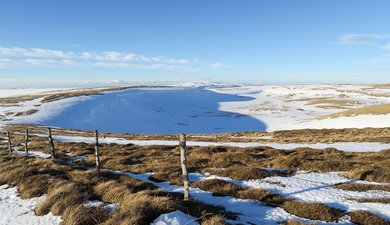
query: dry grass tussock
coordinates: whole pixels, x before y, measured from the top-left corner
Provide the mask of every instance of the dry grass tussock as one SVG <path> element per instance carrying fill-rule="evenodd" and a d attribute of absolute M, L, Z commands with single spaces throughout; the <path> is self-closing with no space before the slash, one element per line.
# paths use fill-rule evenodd
<path fill-rule="evenodd" d="M 36 207 L 35 212 L 38 215 L 44 215 L 51 212 L 56 215 L 62 215 L 65 209 L 69 207 L 71 208 L 84 203 L 88 198 L 86 190 L 81 186 L 75 183 L 71 183 L 67 181 L 63 181 L 59 181 L 54 183 L 50 186 L 48 190 L 47 197 Z"/>
<path fill-rule="evenodd" d="M 67 207 L 64 212 L 63 217 L 64 219 L 63 224 L 76 225 L 82 225 L 101 224 L 107 220 L 110 216 L 110 215 L 104 208 L 100 207 L 95 207 L 87 208 L 82 205 L 78 205 L 71 207 Z"/>
<path fill-rule="evenodd" d="M 353 199 L 348 199 L 351 200 L 356 201 L 362 203 L 379 203 L 390 204 L 390 198 L 357 198 Z"/>
<path fill-rule="evenodd" d="M 390 221 L 387 221 L 382 218 L 372 214 L 366 211 L 360 210 L 356 211 L 352 211 L 347 214 L 351 217 L 351 221 L 357 225 L 390 225 Z"/>
<path fill-rule="evenodd" d="M 199 182 L 195 182 L 193 186 L 204 190 L 209 190 L 207 191 L 213 192 L 213 195 L 225 195 L 236 196 L 239 192 L 244 190 L 244 188 L 238 185 L 227 182 L 222 180 L 216 179 L 207 179 L 209 180 L 204 180 Z"/>
<path fill-rule="evenodd" d="M 322 204 L 316 203 L 306 203 L 294 201 L 286 201 L 282 206 L 283 209 L 292 214 L 296 215 L 300 217 L 308 218 L 314 220 L 319 220 L 329 222 L 336 222 L 344 215 L 344 211 L 334 208 L 326 206 Z"/>
<path fill-rule="evenodd" d="M 287 221 L 280 224 L 281 225 L 308 225 L 308 224 L 300 222 L 295 220 L 290 219 L 288 220 Z"/>
<path fill-rule="evenodd" d="M 212 217 L 202 222 L 201 225 L 226 225 L 227 223 L 225 221 L 224 217 L 217 215 L 216 216 L 212 216 Z"/>
<path fill-rule="evenodd" d="M 200 222 L 205 221 L 215 215 L 220 215 L 223 217 L 227 214 L 223 208 L 211 206 L 194 201 L 190 203 L 182 201 L 183 197 L 178 197 L 169 193 L 163 193 L 151 184 L 135 180 L 127 176 L 115 174 L 105 171 L 99 173 L 79 167 L 73 167 L 56 163 L 51 160 L 32 158 L 2 152 L 0 158 L 0 180 L 2 184 L 7 184 L 11 186 L 18 186 L 21 196 L 25 198 L 36 197 L 45 194 L 47 195 L 44 199 L 35 209 L 36 215 L 44 215 L 50 212 L 56 215 L 62 215 L 64 225 L 123 224 L 146 224 L 151 222 L 161 214 L 176 210 L 181 210 L 194 216 L 200 218 Z M 119 209 L 111 215 L 101 207 L 86 208 L 83 204 L 88 200 L 100 200 L 111 203 L 118 203 Z"/>
<path fill-rule="evenodd" d="M 365 192 L 371 190 L 378 190 L 390 192 L 390 185 L 375 185 L 369 184 L 351 183 L 343 183 L 345 184 L 341 184 L 334 186 L 337 187 L 337 188 L 349 191 L 354 191 Z"/>
<path fill-rule="evenodd" d="M 160 215 L 174 210 L 175 208 L 174 204 L 169 198 L 163 197 L 155 197 L 150 195 L 146 192 L 141 192 L 133 194 L 126 195 L 123 200 L 119 207 L 119 212 L 115 214 L 108 220 L 103 224 L 110 224 L 114 225 L 119 224 L 150 224 L 156 218 Z"/>

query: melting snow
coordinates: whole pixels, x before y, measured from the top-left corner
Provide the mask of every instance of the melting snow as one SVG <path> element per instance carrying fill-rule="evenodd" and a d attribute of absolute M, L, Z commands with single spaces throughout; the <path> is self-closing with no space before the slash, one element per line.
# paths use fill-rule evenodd
<path fill-rule="evenodd" d="M 16 187 L 8 188 L 4 185 L 0 187 L 0 224 L 9 225 L 21 225 L 19 224 L 28 225 L 39 225 L 43 224 L 48 225 L 56 225 L 61 223 L 61 217 L 52 215 L 51 213 L 43 216 L 36 216 L 34 210 L 37 204 L 42 201 L 45 197 L 33 198 L 25 200 L 18 197 L 18 192 Z"/>
<path fill-rule="evenodd" d="M 199 223 L 195 221 L 197 219 L 180 211 L 175 211 L 170 213 L 160 215 L 151 225 L 199 225 Z"/>

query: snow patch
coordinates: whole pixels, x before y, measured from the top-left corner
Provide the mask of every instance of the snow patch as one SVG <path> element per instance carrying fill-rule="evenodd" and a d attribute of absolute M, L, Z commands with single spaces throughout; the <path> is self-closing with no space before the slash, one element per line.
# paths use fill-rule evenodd
<path fill-rule="evenodd" d="M 151 225 L 199 225 L 198 221 L 197 223 L 195 218 L 182 212 L 177 210 L 178 211 L 176 211 L 169 213 L 160 215 Z"/>
<path fill-rule="evenodd" d="M 19 224 L 28 225 L 56 225 L 60 224 L 62 220 L 60 216 L 55 216 L 51 213 L 43 216 L 36 216 L 34 210 L 34 209 L 39 202 L 43 201 L 44 196 L 36 198 L 27 199 L 25 200 L 18 197 L 18 191 L 16 187 L 8 188 L 6 184 L 0 187 L 0 224 L 9 225 L 21 225 Z"/>

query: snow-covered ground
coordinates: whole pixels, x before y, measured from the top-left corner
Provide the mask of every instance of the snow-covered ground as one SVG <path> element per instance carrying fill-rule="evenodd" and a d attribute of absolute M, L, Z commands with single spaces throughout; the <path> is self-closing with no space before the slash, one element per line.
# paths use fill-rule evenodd
<path fill-rule="evenodd" d="M 267 131 L 297 129 L 314 128 L 314 129 L 329 128 L 353 128 L 376 127 L 390 127 L 390 114 L 384 115 L 358 115 L 350 117 L 344 117 L 324 119 L 320 118 L 349 109 L 372 105 L 390 104 L 390 88 L 366 85 L 282 85 L 266 86 L 249 86 L 230 88 L 215 88 L 209 89 L 219 93 L 232 94 L 253 98 L 253 100 L 242 102 L 221 102 L 219 109 L 223 111 L 233 112 L 253 117 L 265 123 L 267 127 Z"/>
<path fill-rule="evenodd" d="M 247 188 L 263 188 L 283 196 L 306 202 L 323 203 L 329 206 L 347 211 L 361 210 L 365 210 L 384 218 L 390 220 L 390 204 L 378 203 L 361 203 L 352 199 L 367 199 L 371 198 L 388 199 L 390 198 L 390 192 L 380 191 L 367 191 L 363 192 L 353 191 L 347 191 L 333 187 L 335 184 L 344 183 L 352 183 L 354 182 L 368 184 L 379 184 L 374 182 L 358 181 L 339 176 L 337 172 L 321 173 L 310 173 L 302 172 L 290 177 L 279 177 L 281 176 L 270 177 L 260 180 L 238 181 L 225 177 L 216 176 L 214 175 L 208 176 L 201 174 L 190 174 L 190 180 L 195 182 L 207 179 L 219 179 L 234 183 Z"/>
<path fill-rule="evenodd" d="M 199 225 L 198 221 L 197 223 L 195 218 L 182 212 L 177 210 L 177 211 L 172 212 L 165 214 L 163 214 L 154 221 L 151 225 Z"/>
<path fill-rule="evenodd" d="M 35 88 L 15 88 L 11 89 L 0 89 L 0 97 L 2 98 L 6 97 L 10 97 L 26 95 L 30 95 L 46 93 L 59 91 L 60 90 L 67 90 L 65 89 L 45 88 L 41 89 Z"/>
<path fill-rule="evenodd" d="M 9 188 L 5 185 L 0 186 L 0 224 L 5 225 L 43 225 L 56 225 L 61 223 L 61 217 L 52 215 L 51 213 L 43 216 L 36 216 L 34 210 L 37 204 L 43 200 L 44 196 L 37 198 L 33 198 L 25 200 L 18 197 L 18 192 L 17 187 Z"/>
<path fill-rule="evenodd" d="M 367 191 L 363 192 L 349 191 L 345 191 L 334 187 L 335 184 L 344 183 L 380 184 L 375 182 L 359 181 L 340 176 L 338 172 L 317 173 L 311 172 L 299 171 L 296 175 L 289 177 L 284 177 L 276 176 L 258 180 L 241 181 L 215 175 L 191 173 L 189 177 L 192 182 L 196 182 L 207 179 L 219 179 L 240 185 L 247 188 L 264 188 L 272 192 L 291 198 L 306 202 L 310 202 L 323 203 L 332 207 L 341 209 L 346 211 L 361 210 L 365 210 L 382 217 L 390 220 L 390 205 L 381 203 L 361 203 L 354 200 L 360 198 L 390 199 L 390 193 L 385 191 Z M 257 201 L 241 199 L 229 196 L 213 196 L 211 192 L 206 191 L 196 188 L 190 188 L 191 197 L 202 202 L 212 205 L 225 207 L 227 211 L 239 214 L 238 221 L 227 221 L 233 224 L 278 224 L 289 219 L 293 219 L 307 223 L 324 224 L 343 224 L 347 225 L 352 224 L 347 216 L 342 217 L 337 223 L 328 223 L 321 221 L 313 221 L 293 215 L 280 208 L 267 206 Z M 153 184 L 167 192 L 183 192 L 183 187 L 165 182 L 154 182 L 148 178 L 154 173 L 137 174 L 121 171 L 107 170 L 113 173 L 129 176 L 135 179 Z M 194 218 L 176 210 L 175 212 L 164 214 L 155 220 L 153 224 L 163 225 L 168 224 L 180 224 L 185 221 L 195 225 Z M 1 207 L 12 208 L 16 208 L 12 205 L 15 200 L 9 202 L 3 201 L 2 194 L 6 195 L 5 199 L 18 193 L 16 187 L 11 194 L 1 189 L 6 187 L 2 186 L 0 189 L 0 202 L 0 213 Z M 87 207 L 102 205 L 111 212 L 115 211 L 118 205 L 114 204 L 107 204 L 97 201 L 90 201 L 84 204 Z M 24 218 L 17 218 L 9 221 L 16 222 L 22 222 Z M 18 202 L 19 208 L 27 204 Z M 3 210 L 9 218 L 10 211 Z M 36 157 L 41 157 L 45 155 L 42 154 L 35 154 Z M 30 207 L 30 210 L 34 208 L 35 201 Z M 41 218 L 36 217 L 34 221 Z M 383 183 L 380 185 L 390 185 Z M 17 198 L 17 201 L 22 201 Z"/>
<path fill-rule="evenodd" d="M 335 148 L 342 151 L 351 152 L 376 152 L 387 149 L 390 149 L 390 143 L 364 142 L 359 143 L 351 142 L 322 143 L 311 144 L 293 143 L 284 144 L 271 142 L 270 143 L 250 142 L 213 142 L 191 141 L 187 141 L 187 146 L 226 146 L 246 148 L 247 147 L 254 147 L 267 146 L 272 147 L 278 149 L 290 150 L 298 148 L 309 148 L 318 149 Z M 173 146 L 178 145 L 178 141 L 166 140 L 129 140 L 122 138 L 100 138 L 98 142 L 108 144 L 112 143 L 124 145 L 129 144 L 133 144 L 141 146 L 149 146 L 156 145 L 169 146 Z M 54 139 L 61 142 L 91 143 L 95 143 L 95 138 L 91 137 L 71 136 L 53 136 Z"/>
<path fill-rule="evenodd" d="M 366 85 L 274 85 L 230 87 L 218 83 L 210 86 L 201 82 L 194 84 L 182 84 L 187 88 L 151 89 L 133 89 L 119 92 L 107 93 L 103 96 L 81 97 L 70 98 L 48 103 L 41 103 L 42 98 L 15 104 L 0 106 L 0 118 L 4 119 L 0 124 L 9 123 L 33 123 L 71 128 L 90 129 L 96 129 L 112 132 L 147 133 L 214 133 L 244 131 L 268 131 L 292 129 L 317 128 L 352 128 L 375 127 L 390 127 L 390 114 L 377 115 L 365 114 L 346 117 L 328 118 L 324 117 L 349 109 L 373 105 L 390 104 L 390 88 Z M 0 91 L 0 97 L 8 97 L 20 95 L 60 91 L 53 89 L 9 89 Z M 21 113 L 30 110 L 40 110 L 32 115 L 14 117 L 16 113 Z"/>

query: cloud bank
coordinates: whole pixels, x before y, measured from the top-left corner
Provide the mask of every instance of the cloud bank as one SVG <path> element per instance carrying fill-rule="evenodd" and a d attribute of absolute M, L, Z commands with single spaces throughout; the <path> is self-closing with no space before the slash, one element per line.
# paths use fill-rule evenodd
<path fill-rule="evenodd" d="M 92 67 L 115 68 L 123 69 L 134 68 L 145 69 L 168 70 L 176 70 L 195 71 L 205 67 L 216 69 L 224 67 L 224 64 L 220 63 L 202 63 L 197 60 L 183 59 L 170 58 L 162 56 L 155 56 L 151 57 L 139 55 L 129 52 L 123 52 L 111 51 L 99 52 L 87 51 L 81 52 L 56 50 L 39 48 L 1 47 L 0 45 L 0 68 L 24 67 L 28 66 L 43 67 L 68 67 L 72 68 L 83 67 Z"/>

